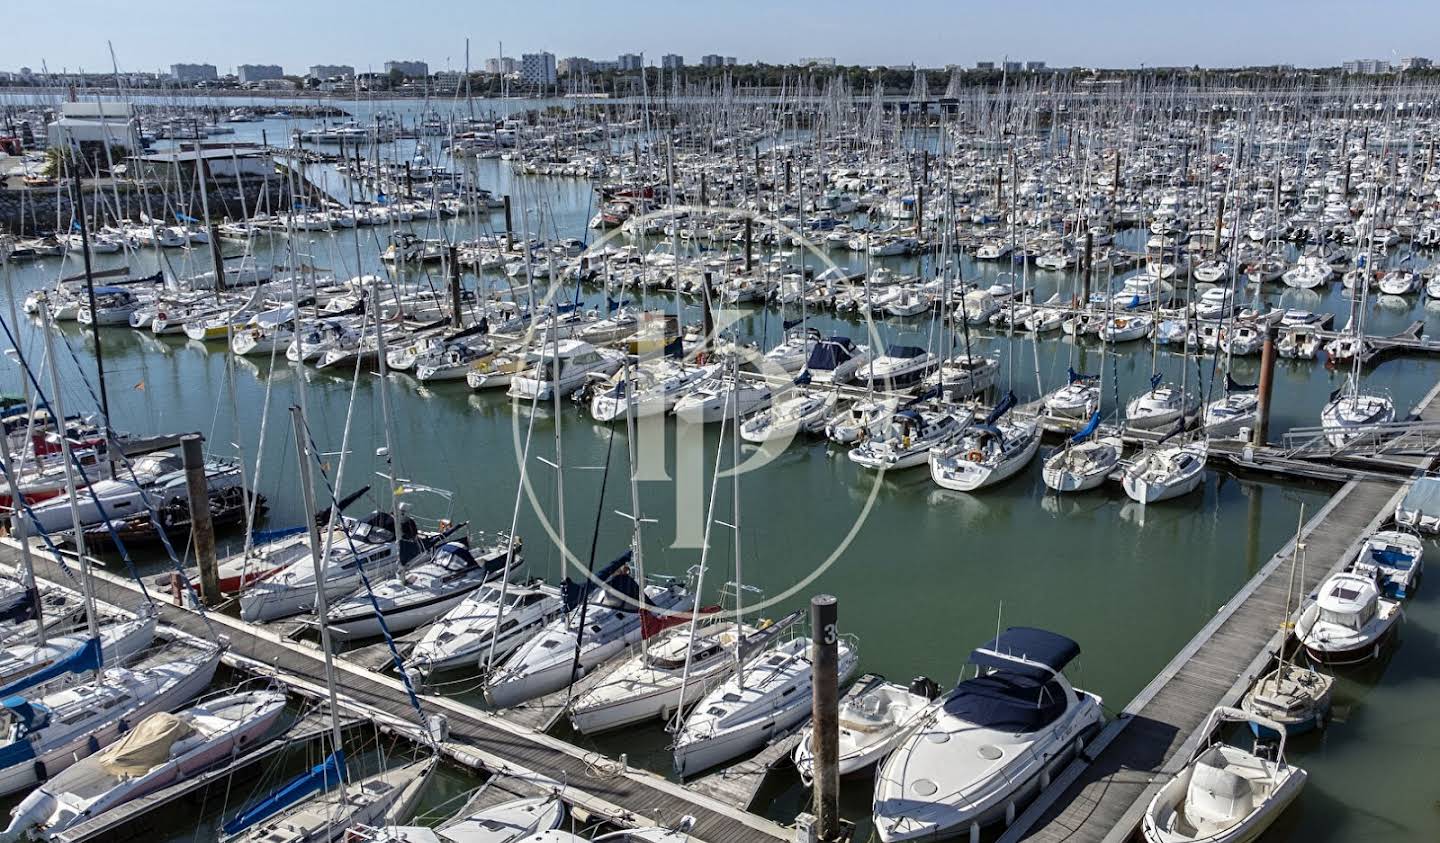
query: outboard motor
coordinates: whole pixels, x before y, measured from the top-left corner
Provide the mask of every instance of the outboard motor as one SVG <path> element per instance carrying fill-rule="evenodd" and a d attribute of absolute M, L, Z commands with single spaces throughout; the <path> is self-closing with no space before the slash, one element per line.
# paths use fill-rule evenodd
<path fill-rule="evenodd" d="M 932 701 L 936 699 L 940 694 L 940 686 L 932 679 L 925 676 L 919 676 L 912 680 L 908 689 L 911 694 L 922 696 L 926 699 Z"/>

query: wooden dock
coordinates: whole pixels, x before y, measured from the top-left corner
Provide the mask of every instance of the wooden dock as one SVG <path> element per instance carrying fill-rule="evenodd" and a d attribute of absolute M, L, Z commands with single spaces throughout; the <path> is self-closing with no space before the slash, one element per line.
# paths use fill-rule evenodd
<path fill-rule="evenodd" d="M 566 800 L 592 816 L 623 827 L 670 825 L 693 816 L 691 839 L 713 843 L 790 840 L 791 832 L 776 823 L 643 770 L 637 770 L 448 697 L 426 695 L 422 700 L 426 716 L 444 715 L 449 734 L 438 746 L 451 759 L 490 773 L 560 782 Z M 189 634 L 209 639 L 224 634 L 231 643 L 224 659 L 233 666 L 274 677 L 292 688 L 313 696 L 324 692 L 323 656 L 318 648 L 296 643 L 270 630 L 212 612 L 204 614 L 158 602 L 161 620 Z M 394 732 L 427 743 L 431 735 L 409 703 L 403 683 L 397 678 L 376 673 L 342 658 L 335 661 L 342 707 Z M 94 588 L 97 599 L 129 611 L 141 610 L 147 602 L 134 581 L 95 567 Z M 32 547 L 32 557 L 38 578 L 61 582 L 66 578 L 48 552 Z M 20 555 L 12 539 L 0 543 L 0 563 L 15 565 Z"/>
<path fill-rule="evenodd" d="M 1080 843 L 1126 841 L 1139 825 L 1150 798 L 1170 776 L 1182 769 L 1205 736 L 1200 733 L 1206 718 L 1216 705 L 1235 705 L 1252 683 L 1267 670 L 1284 639 L 1279 631 L 1290 583 L 1293 537 L 1216 615 L 1096 739 L 1002 835 L 1001 843 L 1028 841 Z M 1349 481 L 1301 528 L 1307 563 L 1295 592 L 1308 595 L 1357 551 L 1360 539 L 1390 517 L 1405 488 L 1391 480 Z"/>

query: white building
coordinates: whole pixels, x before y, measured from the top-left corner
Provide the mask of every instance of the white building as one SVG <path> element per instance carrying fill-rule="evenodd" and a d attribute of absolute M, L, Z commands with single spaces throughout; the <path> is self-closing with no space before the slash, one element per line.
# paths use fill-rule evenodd
<path fill-rule="evenodd" d="M 384 72 L 388 74 L 397 71 L 405 77 L 419 78 L 429 76 L 428 63 L 421 61 L 392 61 L 385 62 Z"/>
<path fill-rule="evenodd" d="M 519 72 L 519 62 L 513 57 L 488 58 L 485 63 L 485 72 L 494 75 L 507 75 Z"/>
<path fill-rule="evenodd" d="M 561 75 L 576 76 L 595 72 L 596 68 L 594 61 L 583 57 L 568 57 L 557 61 L 557 70 Z"/>
<path fill-rule="evenodd" d="M 1414 70 L 1427 69 L 1432 66 L 1432 62 L 1429 58 L 1416 56 L 1401 58 L 1398 66 L 1400 71 L 1405 72 Z"/>
<path fill-rule="evenodd" d="M 621 54 L 618 58 L 618 69 L 621 71 L 635 71 L 643 69 L 643 54 Z"/>
<path fill-rule="evenodd" d="M 827 68 L 835 68 L 837 64 L 835 57 L 801 57 L 798 62 L 800 66 L 808 67 Z"/>
<path fill-rule="evenodd" d="M 241 64 L 237 68 L 237 78 L 241 85 L 269 80 L 283 79 L 284 75 L 282 67 L 278 65 Z"/>
<path fill-rule="evenodd" d="M 319 64 L 310 66 L 307 75 L 312 78 L 320 79 L 341 78 L 353 78 L 355 74 L 354 67 L 349 65 L 332 65 Z"/>
<path fill-rule="evenodd" d="M 1369 75 L 1376 75 L 1390 72 L 1392 68 L 1388 61 L 1375 59 L 1368 60 L 1353 60 L 1345 62 L 1342 67 L 1343 71 L 1348 74 Z"/>
<path fill-rule="evenodd" d="M 82 101 L 61 103 L 61 116 L 47 126 L 47 137 L 51 147 L 68 148 L 74 145 L 103 144 L 137 150 L 142 149 L 138 125 L 130 103 L 105 101 L 93 102 Z"/>
<path fill-rule="evenodd" d="M 552 85 L 556 83 L 557 77 L 557 68 L 554 54 L 543 51 L 539 53 L 526 54 L 522 56 L 520 72 L 522 82 L 529 84 L 542 85 Z"/>
<path fill-rule="evenodd" d="M 170 68 L 171 76 L 177 81 L 184 83 L 192 83 L 206 81 L 216 81 L 218 77 L 216 66 L 212 64 L 182 64 L 172 64 Z"/>
<path fill-rule="evenodd" d="M 664 54 L 661 60 L 661 68 L 669 70 L 680 69 L 684 67 L 684 59 L 682 55 L 676 54 Z"/>
<path fill-rule="evenodd" d="M 1046 62 L 1042 61 L 1027 61 L 1024 68 L 1028 71 L 1042 71 L 1046 70 Z"/>

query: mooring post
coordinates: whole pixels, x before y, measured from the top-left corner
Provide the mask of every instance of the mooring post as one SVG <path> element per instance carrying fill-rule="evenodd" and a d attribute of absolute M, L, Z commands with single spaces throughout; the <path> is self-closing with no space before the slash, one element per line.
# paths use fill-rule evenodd
<path fill-rule="evenodd" d="M 814 761 L 813 796 L 817 819 L 817 836 L 820 841 L 835 841 L 840 836 L 838 753 L 838 605 L 835 596 L 824 594 L 814 596 L 811 601 L 813 691 L 811 745 Z"/>
<path fill-rule="evenodd" d="M 512 251 L 514 246 L 513 237 L 512 208 L 511 196 L 508 194 L 503 195 L 503 209 L 507 252 Z"/>
<path fill-rule="evenodd" d="M 198 434 L 191 433 L 181 437 L 182 463 L 185 470 L 192 538 L 195 548 L 200 574 L 202 600 L 207 605 L 216 605 L 221 601 L 213 525 L 211 520 L 210 497 L 202 446 L 203 438 Z"/>
<path fill-rule="evenodd" d="M 449 249 L 450 275 L 449 281 L 452 310 L 452 324 L 454 328 L 459 329 L 463 326 L 461 292 L 461 274 L 458 251 L 458 247 L 451 245 Z"/>
<path fill-rule="evenodd" d="M 1258 447 L 1267 444 L 1276 353 L 1275 343 L 1276 337 L 1276 328 L 1273 323 L 1266 326 L 1262 349 L 1261 368 L 1259 383 L 1258 410 L 1259 414 L 1256 427 L 1252 434 L 1252 444 Z"/>

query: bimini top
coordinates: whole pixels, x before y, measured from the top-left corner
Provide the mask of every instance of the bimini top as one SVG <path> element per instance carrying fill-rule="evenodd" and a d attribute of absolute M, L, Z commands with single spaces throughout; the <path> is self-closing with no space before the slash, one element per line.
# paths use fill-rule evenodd
<path fill-rule="evenodd" d="M 1011 627 L 992 640 L 971 652 L 970 663 L 1044 681 L 1061 672 L 1080 652 L 1080 645 L 1065 636 L 1036 628 Z"/>
<path fill-rule="evenodd" d="M 890 345 L 886 351 L 886 356 L 894 358 L 917 358 L 926 354 L 925 349 L 916 346 L 898 345 Z"/>

